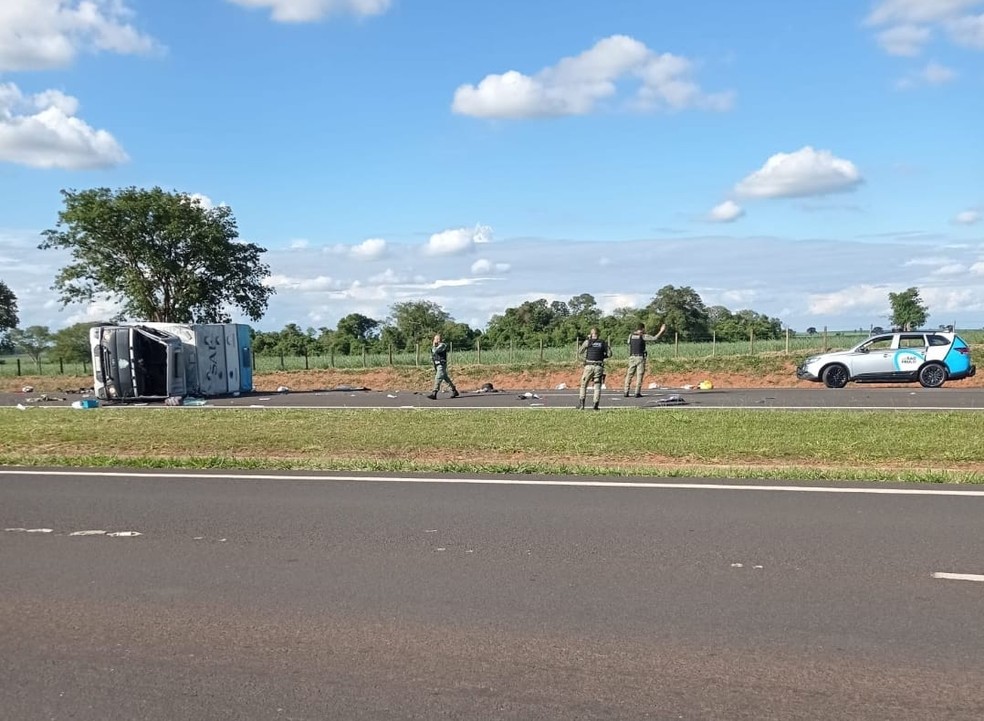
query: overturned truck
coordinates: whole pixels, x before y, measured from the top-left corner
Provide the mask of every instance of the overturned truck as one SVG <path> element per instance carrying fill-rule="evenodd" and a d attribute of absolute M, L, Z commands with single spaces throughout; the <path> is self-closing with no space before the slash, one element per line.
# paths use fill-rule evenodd
<path fill-rule="evenodd" d="M 251 391 L 253 386 L 251 333 L 248 326 L 241 324 L 180 324 L 147 322 L 122 325 L 92 327 L 90 331 L 95 393 L 99 399 L 110 401 L 151 400 L 186 396 L 211 397 Z"/>

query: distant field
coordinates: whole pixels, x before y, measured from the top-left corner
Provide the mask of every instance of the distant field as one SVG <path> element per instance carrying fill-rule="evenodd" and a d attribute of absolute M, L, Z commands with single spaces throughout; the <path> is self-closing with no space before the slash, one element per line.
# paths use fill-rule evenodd
<path fill-rule="evenodd" d="M 809 335 L 802 334 L 779 340 L 756 340 L 726 343 L 722 342 L 690 343 L 663 342 L 650 344 L 649 351 L 652 360 L 748 357 L 782 354 L 798 357 L 825 350 L 848 348 L 868 336 L 864 333 L 839 331 Z M 344 369 L 427 366 L 429 362 L 428 349 L 422 346 L 418 352 L 373 353 L 346 355 L 281 356 L 277 354 L 255 355 L 255 372 L 260 373 L 277 371 L 333 368 Z M 452 352 L 452 362 L 457 365 L 495 365 L 524 366 L 545 363 L 569 363 L 574 360 L 576 348 L 573 344 L 569 347 L 535 348 L 501 347 Z M 25 356 L 0 356 L 0 376 L 33 375 L 51 376 L 68 375 L 86 375 L 92 372 L 89 363 L 65 363 L 56 358 L 46 358 L 39 366 Z M 972 345 L 984 344 L 984 331 L 958 331 Z M 626 357 L 627 351 L 622 341 L 613 339 L 615 360 Z"/>

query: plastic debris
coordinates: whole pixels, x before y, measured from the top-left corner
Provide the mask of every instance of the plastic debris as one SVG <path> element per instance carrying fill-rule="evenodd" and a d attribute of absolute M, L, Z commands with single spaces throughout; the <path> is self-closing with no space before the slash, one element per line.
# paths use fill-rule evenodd
<path fill-rule="evenodd" d="M 393 398 L 393 399 L 397 398 L 397 395 L 391 394 L 387 394 L 387 398 Z"/>
<path fill-rule="evenodd" d="M 205 406 L 207 401 L 203 398 L 186 397 L 182 401 L 182 406 Z"/>
<path fill-rule="evenodd" d="M 16 406 L 17 410 L 25 411 L 29 409 L 29 407 L 24 405 L 20 403 L 19 402 Z"/>
<path fill-rule="evenodd" d="M 563 390 L 567 388 L 567 387 L 566 383 L 560 383 L 560 384 L 556 386 L 556 390 Z"/>
<path fill-rule="evenodd" d="M 479 393 L 489 393 L 498 392 L 494 387 L 491 382 L 487 382 L 474 392 Z"/>
<path fill-rule="evenodd" d="M 23 393 L 30 393 L 34 392 L 34 387 L 32 386 L 26 385 L 21 389 Z"/>
<path fill-rule="evenodd" d="M 698 388 L 701 390 L 709 390 L 714 388 L 713 383 L 709 380 L 704 380 L 699 383 Z"/>
<path fill-rule="evenodd" d="M 290 391 L 289 387 L 282 385 L 277 388 L 277 393 L 287 393 Z"/>
<path fill-rule="evenodd" d="M 71 407 L 77 409 L 91 409 L 99 407 L 99 401 L 96 399 L 84 399 L 72 402 Z"/>
<path fill-rule="evenodd" d="M 166 406 L 176 407 L 182 405 L 182 397 L 178 396 L 172 396 L 165 399 L 164 404 Z"/>
<path fill-rule="evenodd" d="M 517 397 L 522 400 L 535 399 L 540 399 L 540 396 L 535 393 L 531 392 L 525 392 Z"/>
<path fill-rule="evenodd" d="M 648 389 L 652 390 L 653 389 L 658 389 L 659 385 L 655 382 L 651 382 L 648 386 Z"/>

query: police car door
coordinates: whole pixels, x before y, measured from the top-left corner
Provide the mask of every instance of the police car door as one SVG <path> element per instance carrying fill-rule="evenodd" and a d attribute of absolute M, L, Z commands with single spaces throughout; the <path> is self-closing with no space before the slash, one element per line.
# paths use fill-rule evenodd
<path fill-rule="evenodd" d="M 852 369 L 852 376 L 856 378 L 875 377 L 893 373 L 893 335 L 887 335 L 874 337 L 861 346 L 851 359 Z"/>

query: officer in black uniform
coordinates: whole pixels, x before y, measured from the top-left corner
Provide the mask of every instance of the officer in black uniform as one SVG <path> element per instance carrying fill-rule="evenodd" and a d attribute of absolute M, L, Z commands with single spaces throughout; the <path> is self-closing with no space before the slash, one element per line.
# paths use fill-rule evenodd
<path fill-rule="evenodd" d="M 647 351 L 645 342 L 658 340 L 667 328 L 664 322 L 655 336 L 647 335 L 645 331 L 645 325 L 641 322 L 635 331 L 629 337 L 627 342 L 629 346 L 629 358 L 627 370 L 624 382 L 624 396 L 629 398 L 630 383 L 634 374 L 635 378 L 635 397 L 641 397 L 641 388 L 646 369 Z"/>
<path fill-rule="evenodd" d="M 580 384 L 578 408 L 583 410 L 585 406 L 587 386 L 591 381 L 594 385 L 593 410 L 599 410 L 601 389 L 605 376 L 604 361 L 611 355 L 611 351 L 606 341 L 599 338 L 597 328 L 591 328 L 589 336 L 580 347 L 578 351 L 578 356 L 584 356 L 584 367 Z"/>

